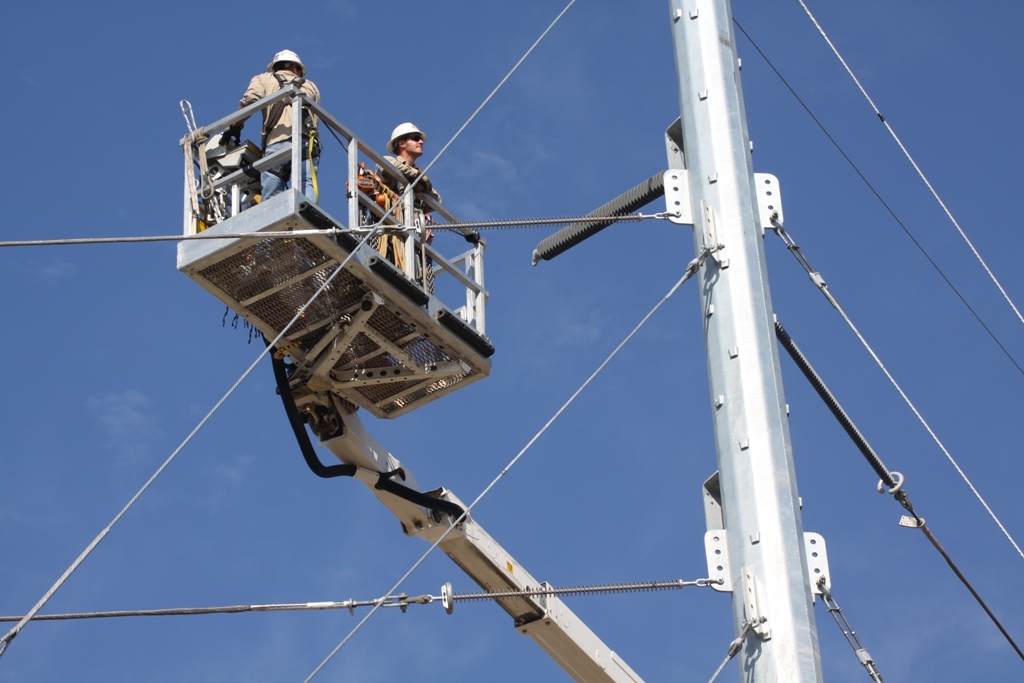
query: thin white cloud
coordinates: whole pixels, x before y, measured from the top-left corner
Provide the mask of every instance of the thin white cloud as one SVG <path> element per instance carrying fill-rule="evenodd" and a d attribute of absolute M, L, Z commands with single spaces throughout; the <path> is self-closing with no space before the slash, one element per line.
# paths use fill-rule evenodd
<path fill-rule="evenodd" d="M 591 344 L 602 336 L 602 329 L 593 316 L 587 321 L 575 319 L 571 319 L 569 315 L 563 314 L 555 331 L 553 337 L 556 344 L 561 345 L 572 345 Z"/>
<path fill-rule="evenodd" d="M 477 203 L 469 201 L 457 201 L 453 204 L 455 212 L 461 220 L 470 221 L 486 220 L 494 217 L 493 212 L 486 209 Z"/>
<path fill-rule="evenodd" d="M 216 466 L 213 470 L 213 476 L 225 484 L 236 486 L 240 485 L 245 478 L 251 464 L 254 460 L 254 456 L 250 454 L 243 455 L 234 455 L 231 460 L 231 463 L 222 463 Z"/>
<path fill-rule="evenodd" d="M 53 282 L 62 278 L 74 275 L 77 271 L 75 264 L 63 260 L 59 258 L 52 258 L 48 262 L 41 264 L 36 264 L 34 269 L 36 274 L 48 282 Z"/>
<path fill-rule="evenodd" d="M 348 19 L 355 19 L 359 13 L 357 4 L 351 0 L 328 0 L 324 7 L 329 11 L 334 12 Z"/>
<path fill-rule="evenodd" d="M 513 182 L 518 181 L 520 177 L 516 165 L 503 157 L 497 154 L 475 151 L 472 155 L 473 164 L 471 170 L 485 172 L 488 174 L 491 179 L 503 182 Z"/>
<path fill-rule="evenodd" d="M 109 439 L 107 446 L 115 450 L 127 460 L 132 461 L 141 459 L 148 455 L 150 445 L 159 432 L 157 420 L 144 412 L 151 402 L 145 395 L 132 389 L 119 393 L 109 393 L 91 397 L 85 403 Z"/>
<path fill-rule="evenodd" d="M 256 458 L 251 454 L 235 454 L 229 458 L 227 462 L 221 462 L 212 468 L 210 477 L 208 481 L 209 489 L 201 502 L 204 507 L 215 509 L 230 503 L 233 494 L 243 485 L 249 475 L 250 467 Z"/>

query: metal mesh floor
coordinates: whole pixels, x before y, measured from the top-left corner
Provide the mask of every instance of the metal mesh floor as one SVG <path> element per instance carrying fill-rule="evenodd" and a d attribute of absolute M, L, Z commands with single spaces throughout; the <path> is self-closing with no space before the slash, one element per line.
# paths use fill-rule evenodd
<path fill-rule="evenodd" d="M 294 323 L 279 346 L 290 347 L 287 354 L 300 366 L 322 338 L 338 325 L 348 325 L 369 295 L 383 299 L 334 364 L 330 374 L 334 393 L 380 417 L 395 417 L 487 375 L 491 364 L 486 358 L 436 319 L 440 310 L 451 312 L 432 296 L 426 306 L 419 306 L 367 268 L 371 257 L 380 255 L 366 244 L 358 249 L 345 267 Z M 179 249 L 179 268 L 235 310 L 271 340 L 279 334 L 348 256 L 348 251 L 328 236 L 228 240 L 212 248 L 206 243 L 197 258 L 189 260 L 189 246 L 204 243 L 184 243 Z M 244 223 L 233 228 L 239 233 L 282 229 L 280 216 L 262 226 L 253 226 L 259 206 L 210 229 L 230 231 L 235 220 Z M 396 367 L 395 380 L 379 379 L 368 383 L 362 370 Z M 303 229 L 308 227 L 297 212 L 287 217 L 287 224 Z M 453 370 L 433 375 L 440 363 Z"/>

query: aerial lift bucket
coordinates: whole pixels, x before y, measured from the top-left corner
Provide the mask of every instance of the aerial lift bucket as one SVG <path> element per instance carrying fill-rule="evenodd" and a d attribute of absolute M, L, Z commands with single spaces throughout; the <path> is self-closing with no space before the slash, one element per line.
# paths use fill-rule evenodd
<path fill-rule="evenodd" d="M 437 299 L 351 233 L 266 238 L 248 237 L 183 241 L 178 246 L 177 267 L 245 319 L 272 341 L 344 261 L 344 269 L 303 313 L 276 346 L 293 362 L 297 400 L 304 394 L 332 393 L 384 419 L 399 416 L 488 375 L 494 350 L 489 341 Z M 297 190 L 290 189 L 210 227 L 203 235 L 223 235 L 345 228 Z"/>

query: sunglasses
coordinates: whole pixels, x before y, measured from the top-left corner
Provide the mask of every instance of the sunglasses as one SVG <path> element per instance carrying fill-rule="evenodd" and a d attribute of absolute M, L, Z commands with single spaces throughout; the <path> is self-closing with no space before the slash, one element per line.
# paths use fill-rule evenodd
<path fill-rule="evenodd" d="M 407 141 L 422 142 L 425 140 L 424 136 L 420 134 L 416 133 L 417 134 L 413 134 L 405 136 L 402 139 Z"/>

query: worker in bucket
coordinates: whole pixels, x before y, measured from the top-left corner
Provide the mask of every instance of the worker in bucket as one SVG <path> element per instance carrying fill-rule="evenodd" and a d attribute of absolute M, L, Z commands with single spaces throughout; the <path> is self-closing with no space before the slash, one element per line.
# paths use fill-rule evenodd
<path fill-rule="evenodd" d="M 440 203 L 441 196 L 434 188 L 430 180 L 416 165 L 416 161 L 422 156 L 426 135 L 413 123 L 406 122 L 399 125 L 394 129 L 386 149 L 396 156 L 387 155 L 383 157 L 399 170 L 404 178 L 404 182 L 394 177 L 378 165 L 377 173 L 383 183 L 399 196 L 409 184 L 416 182 L 413 193 L 429 195 Z M 401 268 L 404 268 L 404 236 L 390 235 L 382 238 L 376 246 L 380 252 Z M 425 289 L 432 294 L 434 290 L 432 259 L 421 249 L 417 249 L 418 255 L 414 268 L 416 280 L 422 282 Z M 415 224 L 431 223 L 430 210 L 417 198 L 414 203 Z M 433 232 L 428 229 L 423 232 L 423 240 L 429 245 L 433 240 Z"/>
<path fill-rule="evenodd" d="M 314 102 L 320 103 L 319 90 L 313 82 L 305 78 L 306 68 L 297 54 L 289 49 L 277 53 L 267 68 L 267 72 L 259 74 L 252 78 L 240 102 L 241 109 L 293 83 Z M 265 156 L 290 147 L 291 142 L 294 106 L 286 101 L 280 101 L 263 110 L 262 147 Z M 319 165 L 320 147 L 317 131 L 319 121 L 317 116 L 304 107 L 302 113 L 302 157 L 304 161 L 301 176 L 302 191 L 311 201 L 317 202 L 316 173 Z M 262 200 L 267 200 L 290 186 L 291 161 L 261 172 Z M 244 124 L 244 120 L 231 125 L 228 130 L 230 136 L 238 138 Z"/>
<path fill-rule="evenodd" d="M 401 124 L 395 128 L 387 145 L 387 149 L 396 156 L 385 156 L 385 159 L 401 171 L 407 182 L 403 183 L 386 172 L 380 166 L 376 169 L 383 182 L 395 192 L 400 194 L 408 184 L 419 179 L 413 191 L 418 194 L 426 194 L 441 202 L 440 194 L 434 189 L 430 180 L 416 165 L 416 161 L 422 156 L 426 135 L 414 124 L 408 122 Z"/>

